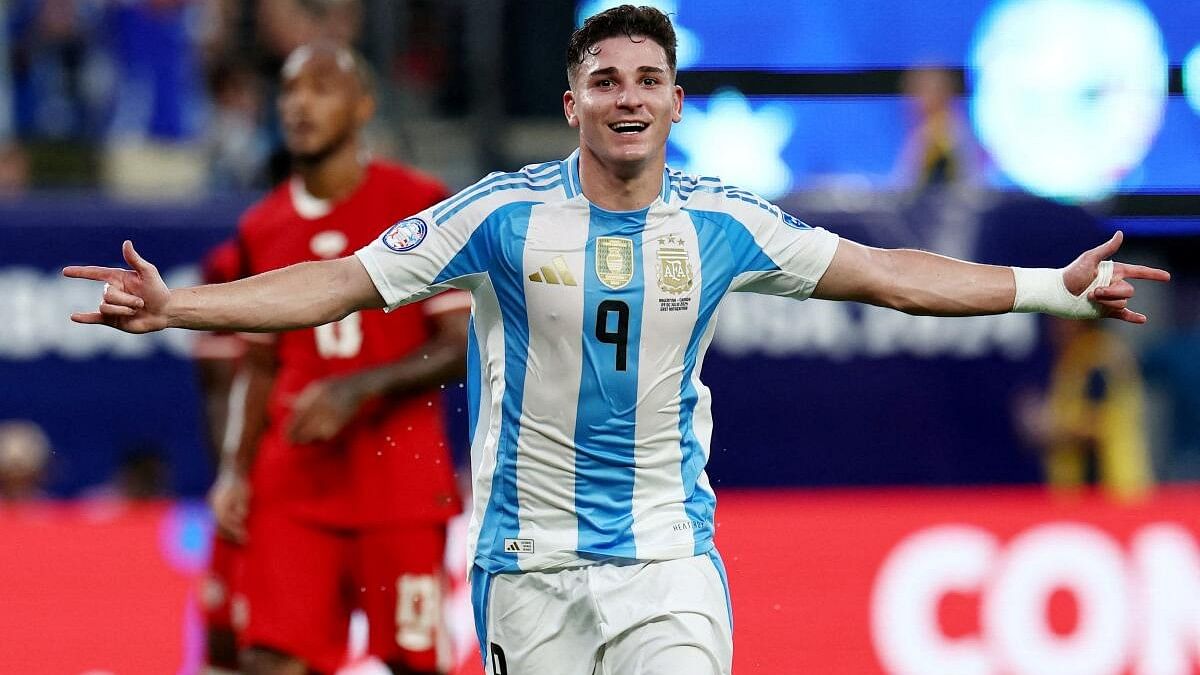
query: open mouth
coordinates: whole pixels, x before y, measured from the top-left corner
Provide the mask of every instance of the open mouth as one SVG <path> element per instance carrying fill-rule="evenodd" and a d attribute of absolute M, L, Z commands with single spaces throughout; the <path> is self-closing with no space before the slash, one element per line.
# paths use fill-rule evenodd
<path fill-rule="evenodd" d="M 625 122 L 617 122 L 608 125 L 615 133 L 631 135 L 640 133 L 648 127 L 648 123 L 631 121 Z"/>

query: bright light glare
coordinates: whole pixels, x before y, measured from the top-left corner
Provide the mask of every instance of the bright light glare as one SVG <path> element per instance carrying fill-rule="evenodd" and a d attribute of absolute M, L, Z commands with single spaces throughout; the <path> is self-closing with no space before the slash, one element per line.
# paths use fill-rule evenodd
<path fill-rule="evenodd" d="M 1007 0 L 996 5 L 979 27 L 970 56 L 974 79 L 971 114 L 978 137 L 1001 169 L 1019 185 L 1037 194 L 1071 200 L 1093 200 L 1107 195 L 1144 159 L 1161 125 L 1167 94 L 1168 64 L 1159 27 L 1143 3 L 1132 0 Z"/>
<path fill-rule="evenodd" d="M 781 156 L 794 132 L 795 121 L 786 106 L 776 103 L 761 104 L 756 109 L 742 93 L 734 89 L 725 89 L 715 93 L 709 100 L 705 110 L 685 102 L 683 120 L 671 133 L 670 142 L 688 157 L 684 170 L 690 173 L 720 177 L 724 181 L 755 192 L 770 200 L 784 194 L 792 187 L 792 172 Z"/>

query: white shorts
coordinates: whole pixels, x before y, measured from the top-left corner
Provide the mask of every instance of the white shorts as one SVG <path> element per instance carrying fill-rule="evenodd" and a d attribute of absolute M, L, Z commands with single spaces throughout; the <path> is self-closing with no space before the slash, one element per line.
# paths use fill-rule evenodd
<path fill-rule="evenodd" d="M 562 570 L 489 575 L 476 568 L 472 576 L 476 623 L 488 675 L 729 675 L 732 665 L 732 637 L 729 598 L 724 567 L 715 551 L 706 554 L 677 560 L 616 564 L 606 563 Z"/>

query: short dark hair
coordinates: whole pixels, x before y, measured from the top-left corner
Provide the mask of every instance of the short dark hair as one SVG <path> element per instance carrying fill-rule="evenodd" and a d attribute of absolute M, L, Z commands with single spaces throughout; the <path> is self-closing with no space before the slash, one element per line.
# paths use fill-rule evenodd
<path fill-rule="evenodd" d="M 626 4 L 605 11 L 588 18 L 581 27 L 573 33 L 568 43 L 566 58 L 569 82 L 587 56 L 595 54 L 595 45 L 605 39 L 623 35 L 635 41 L 648 38 L 659 44 L 664 50 L 672 76 L 676 71 L 676 34 L 669 17 L 658 9 L 647 6 L 636 7 Z"/>

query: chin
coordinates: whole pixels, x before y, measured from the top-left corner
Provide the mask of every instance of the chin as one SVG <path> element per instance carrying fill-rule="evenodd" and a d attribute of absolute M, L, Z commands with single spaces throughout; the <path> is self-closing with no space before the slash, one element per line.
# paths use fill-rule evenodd
<path fill-rule="evenodd" d="M 304 145 L 288 146 L 287 150 L 292 159 L 298 162 L 305 163 L 314 163 L 318 162 L 330 154 L 330 149 L 326 147 L 303 144 Z"/>
<path fill-rule="evenodd" d="M 632 164 L 645 162 L 653 158 L 654 154 L 650 149 L 638 146 L 639 147 L 627 147 L 614 149 L 609 155 L 611 160 L 618 163 Z"/>

